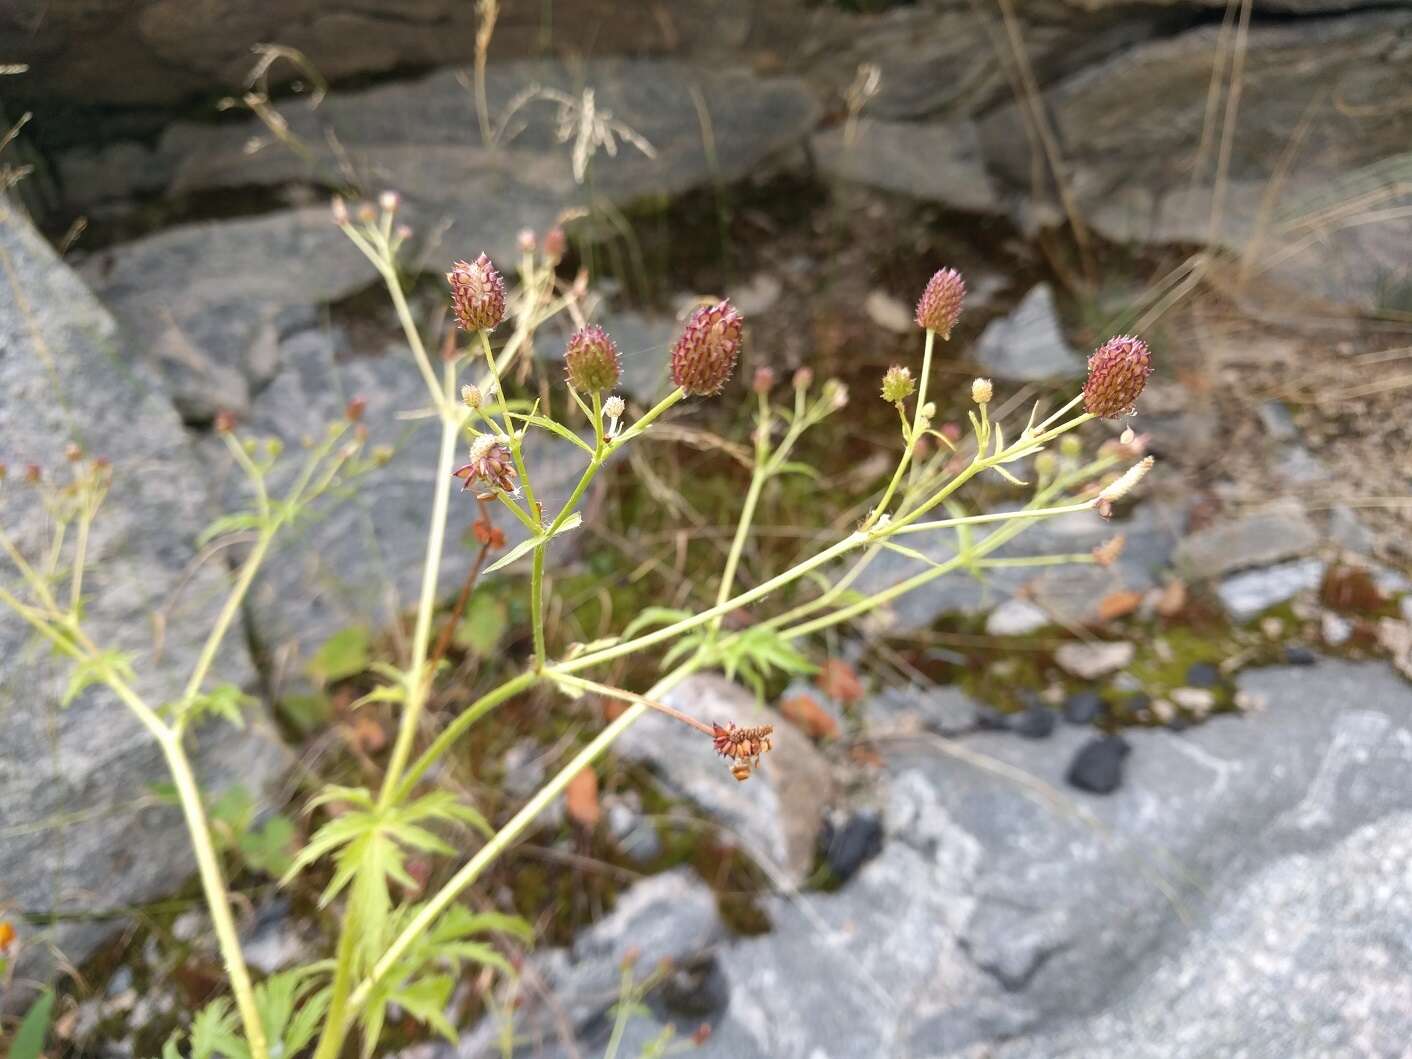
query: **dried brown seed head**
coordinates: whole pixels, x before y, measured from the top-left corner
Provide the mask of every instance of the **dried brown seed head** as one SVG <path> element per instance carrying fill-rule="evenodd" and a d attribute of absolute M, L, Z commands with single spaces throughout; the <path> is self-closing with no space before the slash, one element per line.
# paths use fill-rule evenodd
<path fill-rule="evenodd" d="M 492 499 L 497 491 L 514 495 L 517 489 L 517 474 L 509 446 L 497 435 L 484 434 L 478 436 L 472 444 L 469 462 L 453 471 L 453 476 L 463 481 L 463 492 L 471 487 L 472 482 L 483 483 L 491 487 L 491 491 L 478 494 L 481 499 Z"/>
<path fill-rule="evenodd" d="M 490 331 L 500 324 L 505 317 L 506 291 L 504 280 L 487 255 L 482 254 L 473 262 L 457 261 L 446 277 L 451 288 L 453 311 L 460 326 L 467 331 Z"/>
<path fill-rule="evenodd" d="M 743 317 L 726 299 L 714 305 L 701 307 L 694 311 L 672 350 L 671 369 L 674 383 L 689 394 L 697 396 L 713 396 L 720 393 L 734 371 L 742 345 Z"/>

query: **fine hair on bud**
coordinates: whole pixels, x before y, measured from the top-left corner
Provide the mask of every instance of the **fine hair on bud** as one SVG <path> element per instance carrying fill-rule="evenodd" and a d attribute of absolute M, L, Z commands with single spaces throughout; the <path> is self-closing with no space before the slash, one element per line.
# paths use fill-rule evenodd
<path fill-rule="evenodd" d="M 451 291 L 453 312 L 460 327 L 468 331 L 491 331 L 504 320 L 506 308 L 506 289 L 504 280 L 487 255 L 483 253 L 473 262 L 457 261 L 446 275 Z"/>
<path fill-rule="evenodd" d="M 881 395 L 883 400 L 891 404 L 898 404 L 915 394 L 916 386 L 910 369 L 904 366 L 894 365 L 887 369 L 883 377 L 881 388 Z"/>
<path fill-rule="evenodd" d="M 992 401 L 994 394 L 993 384 L 990 379 L 978 378 L 973 381 L 971 389 L 971 397 L 973 402 L 979 405 L 986 405 Z"/>
<path fill-rule="evenodd" d="M 615 342 L 601 326 L 591 324 L 574 332 L 570 338 L 564 355 L 566 378 L 570 386 L 581 392 L 596 393 L 607 391 L 616 386 L 621 376 L 621 357 Z"/>
<path fill-rule="evenodd" d="M 1131 336 L 1117 336 L 1104 343 L 1089 358 L 1088 373 L 1083 390 L 1084 410 L 1097 417 L 1117 418 L 1131 413 L 1153 370 L 1150 349 L 1142 339 Z"/>
<path fill-rule="evenodd" d="M 713 305 L 700 307 L 693 312 L 671 352 L 671 372 L 674 383 L 692 396 L 712 396 L 719 394 L 733 374 L 742 347 L 743 317 L 726 299 Z"/>
<path fill-rule="evenodd" d="M 964 280 L 960 273 L 950 267 L 936 271 L 929 281 L 917 304 L 915 318 L 918 325 L 924 329 L 938 334 L 944 339 L 948 339 L 961 313 L 966 291 Z"/>

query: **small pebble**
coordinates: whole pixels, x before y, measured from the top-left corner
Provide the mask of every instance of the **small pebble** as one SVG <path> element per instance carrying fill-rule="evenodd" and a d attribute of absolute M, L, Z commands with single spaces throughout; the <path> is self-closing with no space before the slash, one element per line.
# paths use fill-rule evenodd
<path fill-rule="evenodd" d="M 1088 688 L 1072 693 L 1064 703 L 1063 710 L 1064 719 L 1071 724 L 1081 725 L 1093 723 L 1105 709 L 1105 702 L 1099 693 Z"/>
<path fill-rule="evenodd" d="M 1187 669 L 1185 681 L 1188 686 L 1194 688 L 1209 688 L 1217 686 L 1220 682 L 1221 677 L 1219 669 L 1214 665 L 1208 662 L 1195 662 Z"/>
<path fill-rule="evenodd" d="M 1009 726 L 1009 720 L 1006 714 L 992 706 L 984 705 L 977 705 L 975 712 L 975 725 L 978 730 L 1006 730 Z"/>
<path fill-rule="evenodd" d="M 1155 699 L 1150 708 L 1151 714 L 1158 722 L 1169 725 L 1176 715 L 1176 710 L 1172 703 L 1165 699 Z"/>
<path fill-rule="evenodd" d="M 1331 646 L 1341 646 L 1351 638 L 1354 630 L 1352 623 L 1347 619 L 1331 612 L 1325 612 L 1320 619 L 1321 636 L 1325 643 Z"/>
<path fill-rule="evenodd" d="M 1285 662 L 1290 665 L 1301 666 L 1308 666 L 1315 665 L 1317 661 L 1316 655 L 1307 647 L 1296 645 L 1285 647 Z"/>
<path fill-rule="evenodd" d="M 884 832 L 879 813 L 866 811 L 853 814 L 840 828 L 835 829 L 829 821 L 825 821 L 819 842 L 832 874 L 840 881 L 847 881 L 865 864 L 879 854 L 883 848 Z"/>
<path fill-rule="evenodd" d="M 1121 785 L 1124 759 L 1130 752 L 1130 746 L 1121 736 L 1109 735 L 1092 740 L 1079 749 L 1066 774 L 1066 781 L 1078 789 L 1097 794 L 1109 794 Z"/>
<path fill-rule="evenodd" d="M 1169 697 L 1172 702 L 1198 719 L 1203 718 L 1211 712 L 1215 705 L 1215 694 L 1207 688 L 1189 687 L 1182 687 L 1171 690 Z"/>
<path fill-rule="evenodd" d="M 1038 739 L 1048 737 L 1055 729 L 1057 718 L 1054 711 L 1042 705 L 1034 705 L 1012 716 L 1010 727 L 1011 731 L 1026 738 Z"/>

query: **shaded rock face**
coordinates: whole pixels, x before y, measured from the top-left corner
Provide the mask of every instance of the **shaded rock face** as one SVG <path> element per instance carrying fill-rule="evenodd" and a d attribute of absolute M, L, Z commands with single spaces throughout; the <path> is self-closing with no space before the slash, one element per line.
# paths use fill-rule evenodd
<path fill-rule="evenodd" d="M 1213 242 L 1242 256 L 1242 279 L 1276 282 L 1305 296 L 1371 308 L 1381 303 L 1409 280 L 1405 249 L 1412 227 L 1394 216 L 1408 196 L 1397 175 L 1405 173 L 1412 116 L 1379 102 L 1412 77 L 1412 10 L 1386 10 L 1332 18 L 1283 20 L 1252 27 L 1244 57 L 1241 95 L 1228 171 L 1218 180 L 1212 143 L 1220 141 L 1219 127 L 1202 139 L 1213 67 L 1231 52 L 1215 24 L 1143 44 L 1048 87 L 1044 93 L 1081 215 L 1106 237 L 1127 243 Z M 1024 188 L 1031 183 L 1031 157 L 1024 143 L 1022 110 L 1011 104 L 986 117 L 980 126 L 987 162 L 1009 187 Z M 1381 224 L 1362 223 L 1358 214 L 1371 206 L 1392 211 Z"/>
<path fill-rule="evenodd" d="M 229 585 L 223 566 L 196 562 L 195 538 L 209 518 L 207 485 L 177 416 L 154 377 L 120 340 L 114 320 L 15 209 L 0 199 L 0 253 L 6 265 L 0 284 L 0 460 L 12 466 L 35 461 L 54 480 L 67 476 L 62 450 L 69 440 L 113 461 L 113 486 L 92 535 L 86 627 L 96 643 L 131 652 L 140 690 L 154 706 L 178 697 Z M 92 687 L 65 710 L 58 707 L 70 672 L 10 610 L 0 611 L 0 700 L 6 735 L 0 746 L 0 903 L 20 916 L 72 915 L 49 929 L 20 927 L 22 948 L 16 979 L 45 979 L 54 969 L 53 950 L 72 962 L 82 960 L 119 922 L 84 918 L 82 913 L 130 907 L 167 893 L 195 867 L 178 811 L 157 801 L 151 788 L 167 778 L 161 754 L 150 736 L 109 692 Z M 243 732 L 221 723 L 204 728 L 193 737 L 198 773 L 208 792 L 237 781 L 258 797 L 283 770 L 288 757 L 262 716 L 253 716 Z M 31 559 L 49 542 L 50 525 L 33 494 L 12 478 L 0 493 L 0 522 Z M 238 629 L 219 655 L 213 679 L 249 686 L 255 675 Z M 0 585 L 20 592 L 18 575 L 7 560 L 0 568 Z M 23 988 L 9 994 L 21 1004 Z"/>
<path fill-rule="evenodd" d="M 743 727 L 774 724 L 774 749 L 762 757 L 760 766 L 748 781 L 736 781 L 726 762 L 715 754 L 706 735 L 660 713 L 650 712 L 619 739 L 614 750 L 625 759 L 650 764 L 665 786 L 703 807 L 732 832 L 731 837 L 775 876 L 797 885 L 812 868 L 816 838 L 834 787 L 827 764 L 802 733 L 757 703 L 752 694 L 717 676 L 690 677 L 666 696 L 664 701 L 708 723 L 733 724 Z"/>
<path fill-rule="evenodd" d="M 711 962 L 723 980 L 724 1003 L 708 1009 L 712 1035 L 696 1055 L 783 1059 L 884 1055 L 1048 1057 L 1056 1056 L 1399 1055 L 1412 1030 L 1412 986 L 1402 941 L 1412 929 L 1412 794 L 1404 780 L 1412 755 L 1412 690 L 1383 666 L 1324 662 L 1314 668 L 1255 671 L 1240 679 L 1241 689 L 1267 699 L 1265 713 L 1217 719 L 1181 735 L 1155 729 L 1130 732 L 1124 785 L 1100 796 L 1063 787 L 1065 765 L 1088 736 L 1066 726 L 1042 744 L 990 732 L 951 742 L 929 737 L 886 744 L 886 838 L 882 851 L 837 893 L 772 898 L 769 935 L 731 941 L 702 928 L 699 905 L 670 885 L 683 910 L 676 959 Z M 630 1023 L 627 1040 L 645 1044 L 669 1018 L 658 1011 Z M 484 1035 L 463 1041 L 461 1056 L 494 1055 Z M 550 1040 L 516 1055 L 570 1055 L 571 1048 Z M 594 929 L 614 934 L 639 914 L 631 908 Z M 646 936 L 657 951 L 661 921 Z M 704 885 L 687 879 L 687 892 L 705 893 Z M 684 1033 L 696 1022 L 676 1016 Z"/>
<path fill-rule="evenodd" d="M 176 123 L 167 128 L 139 166 L 112 166 L 110 159 L 133 154 L 130 142 L 69 154 L 61 177 L 73 205 L 104 210 L 105 201 L 132 194 L 121 178 L 126 172 L 146 190 L 178 195 L 233 188 L 302 185 L 343 190 L 352 182 L 370 194 L 389 186 L 404 194 L 414 211 L 408 218 L 425 236 L 450 223 L 442 238 L 453 245 L 474 237 L 476 249 L 507 260 L 516 259 L 515 236 L 524 227 L 543 232 L 563 211 L 592 204 L 622 206 L 644 196 L 675 194 L 713 180 L 734 181 L 775 151 L 799 143 L 817 119 L 816 103 L 801 81 L 792 78 L 760 79 L 738 70 L 707 72 L 676 61 L 598 60 L 573 66 L 549 62 L 498 62 L 487 71 L 487 106 L 496 119 L 495 142 L 487 145 L 479 127 L 474 94 L 459 71 L 447 69 L 424 77 L 330 95 L 316 110 L 299 100 L 276 107 L 303 154 L 273 144 L 251 153 L 251 140 L 270 144 L 266 127 L 256 119 L 219 125 Z M 574 144 L 586 89 L 592 91 L 591 115 L 614 124 L 615 154 L 600 146 L 575 169 Z M 618 122 L 650 145 L 652 157 L 624 141 Z M 569 102 L 569 136 L 560 137 L 561 103 Z"/>
<path fill-rule="evenodd" d="M 46 96 L 81 104 L 136 105 L 173 104 L 198 94 L 236 91 L 254 66 L 253 46 L 267 41 L 300 50 L 322 75 L 332 80 L 393 70 L 472 61 L 477 20 L 474 7 L 451 0 L 400 0 L 395 5 L 359 0 L 216 0 L 194 7 L 183 0 L 70 0 L 57 4 L 34 0 L 20 0 L 0 13 L 0 49 L 9 61 L 28 61 L 34 72 L 16 87 L 22 96 Z M 595 52 L 649 54 L 675 49 L 682 41 L 709 40 L 723 47 L 741 41 L 746 23 L 727 3 L 671 0 L 659 4 L 617 3 L 612 0 L 570 0 L 546 9 L 536 5 L 502 4 L 495 34 L 495 54 L 510 56 L 538 53 L 561 42 L 566 31 L 592 37 Z M 270 80 L 278 85 L 304 76 L 294 65 L 275 65 Z"/>

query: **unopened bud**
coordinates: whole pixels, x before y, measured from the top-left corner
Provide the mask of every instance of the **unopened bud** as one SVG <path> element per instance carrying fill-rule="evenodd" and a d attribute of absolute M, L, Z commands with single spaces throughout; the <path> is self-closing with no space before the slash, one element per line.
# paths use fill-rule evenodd
<path fill-rule="evenodd" d="M 752 388 L 755 393 L 762 396 L 767 395 L 776 383 L 775 372 L 766 365 L 755 369 L 752 381 Z"/>
<path fill-rule="evenodd" d="M 38 464 L 30 463 L 25 467 L 24 478 L 25 482 L 32 484 L 37 484 L 41 482 L 43 477 L 42 470 Z"/>
<path fill-rule="evenodd" d="M 400 204 L 400 196 L 396 191 L 390 190 L 385 190 L 380 193 L 378 201 L 380 209 L 388 214 L 396 211 Z"/>
<path fill-rule="evenodd" d="M 77 443 L 71 442 L 65 446 L 65 459 L 71 463 L 76 463 L 83 459 L 83 455 L 82 450 Z"/>
<path fill-rule="evenodd" d="M 384 466 L 390 461 L 395 451 L 392 446 L 384 444 L 374 447 L 371 451 L 370 456 L 373 462 L 377 466 Z"/>
<path fill-rule="evenodd" d="M 517 239 L 518 247 L 522 254 L 532 254 L 536 247 L 537 241 L 534 232 L 528 228 L 522 228 L 518 234 Z"/>
<path fill-rule="evenodd" d="M 348 224 L 350 219 L 347 205 L 344 199 L 340 196 L 335 196 L 331 202 L 331 212 L 334 223 L 338 226 L 342 227 Z"/>
<path fill-rule="evenodd" d="M 226 434 L 232 432 L 236 424 L 236 419 L 233 413 L 228 410 L 221 410 L 216 413 L 214 424 L 214 429 L 219 434 Z"/>
<path fill-rule="evenodd" d="M 1053 476 L 1057 467 L 1057 459 L 1052 452 L 1045 450 L 1036 455 L 1034 463 L 1036 473 L 1042 478 L 1048 479 Z"/>
<path fill-rule="evenodd" d="M 625 413 L 625 402 L 620 396 L 614 395 L 606 399 L 603 403 L 602 408 L 602 412 L 605 417 L 611 420 L 620 418 Z"/>
<path fill-rule="evenodd" d="M 358 396 L 349 400 L 345 408 L 345 418 L 350 422 L 356 423 L 361 420 L 365 412 L 367 403 L 365 398 Z"/>
<path fill-rule="evenodd" d="M 848 387 L 840 379 L 828 379 L 823 387 L 822 398 L 826 406 L 832 411 L 837 411 L 846 407 L 849 397 Z"/>
<path fill-rule="evenodd" d="M 960 315 L 966 292 L 965 283 L 960 273 L 953 269 L 947 268 L 937 271 L 931 278 L 917 304 L 915 318 L 919 326 L 926 330 L 935 332 L 947 340 Z"/>
<path fill-rule="evenodd" d="M 793 376 L 792 383 L 795 390 L 807 390 L 812 384 L 814 376 L 812 369 L 806 366 L 796 370 Z"/>
<path fill-rule="evenodd" d="M 694 396 L 713 396 L 720 393 L 734 371 L 742 346 L 743 317 L 727 299 L 713 305 L 700 307 L 693 312 L 671 352 L 671 373 L 674 384 Z"/>
<path fill-rule="evenodd" d="M 881 395 L 883 400 L 891 404 L 898 404 L 910 397 L 916 391 L 916 385 L 911 372 L 906 366 L 894 365 L 887 370 L 882 378 Z"/>
<path fill-rule="evenodd" d="M 1076 436 L 1071 434 L 1063 437 L 1060 442 L 1060 451 L 1062 455 L 1068 458 L 1076 458 L 1082 453 L 1082 441 Z"/>
<path fill-rule="evenodd" d="M 567 240 L 564 230 L 556 225 L 545 234 L 543 242 L 544 255 L 550 262 L 557 262 L 563 257 L 567 249 Z"/>
<path fill-rule="evenodd" d="M 591 324 L 573 333 L 569 341 L 564 355 L 566 378 L 570 386 L 581 392 L 596 393 L 609 390 L 616 386 L 621 375 L 621 358 L 615 343 L 601 326 Z"/>
<path fill-rule="evenodd" d="M 971 398 L 975 404 L 984 405 L 990 403 L 993 398 L 993 385 L 990 379 L 977 378 L 973 381 L 971 389 Z"/>
<path fill-rule="evenodd" d="M 406 224 L 399 224 L 394 231 L 394 237 L 399 243 L 404 242 L 412 236 L 413 232 L 412 228 Z"/>
<path fill-rule="evenodd" d="M 473 410 L 477 410 L 481 407 L 483 400 L 483 396 L 479 388 L 472 384 L 465 384 L 461 390 L 461 398 L 464 404 L 469 408 Z"/>
<path fill-rule="evenodd" d="M 377 213 L 373 205 L 367 202 L 361 202 L 358 206 L 356 212 L 357 219 L 364 224 L 371 224 L 377 220 Z"/>

